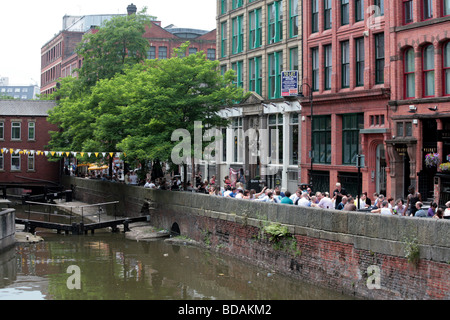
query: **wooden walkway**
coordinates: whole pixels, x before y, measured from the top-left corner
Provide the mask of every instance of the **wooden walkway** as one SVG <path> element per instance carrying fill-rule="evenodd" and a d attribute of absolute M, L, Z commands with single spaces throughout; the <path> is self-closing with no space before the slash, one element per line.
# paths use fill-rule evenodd
<path fill-rule="evenodd" d="M 129 223 L 150 221 L 150 216 L 130 217 L 120 217 L 107 215 L 102 208 L 113 205 L 116 206 L 118 202 L 112 202 L 89 205 L 82 203 L 66 202 L 58 204 L 51 204 L 32 202 L 28 201 L 29 208 L 27 212 L 28 218 L 15 218 L 16 224 L 24 225 L 24 231 L 34 233 L 37 228 L 56 230 L 59 233 L 64 232 L 67 234 L 78 235 L 87 234 L 90 230 L 92 234 L 96 229 L 112 228 L 113 233 L 119 231 L 118 225 L 124 225 L 124 232 L 129 231 Z M 56 209 L 64 213 L 56 213 L 32 211 L 30 206 L 37 207 L 41 206 L 47 208 Z M 51 222 L 52 216 L 55 221 L 55 217 L 64 218 L 69 223 Z M 40 215 L 44 218 L 40 220 L 31 219 L 31 215 Z M 117 209 L 114 206 L 114 211 Z"/>

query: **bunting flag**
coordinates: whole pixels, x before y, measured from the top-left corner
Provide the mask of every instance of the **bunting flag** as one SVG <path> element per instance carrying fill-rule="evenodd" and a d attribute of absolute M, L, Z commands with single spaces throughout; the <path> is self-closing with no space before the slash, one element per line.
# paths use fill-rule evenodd
<path fill-rule="evenodd" d="M 126 153 L 118 152 L 89 152 L 67 151 L 45 151 L 39 150 L 19 149 L 0 147 L 0 153 L 5 154 L 9 153 L 13 155 L 18 155 L 16 154 L 25 155 L 50 156 L 54 157 L 55 156 L 59 156 L 70 157 L 71 155 L 75 157 L 79 156 L 83 157 L 86 155 L 89 157 L 94 156 L 97 158 L 100 156 L 104 158 L 108 156 L 112 158 L 117 157 L 121 157 L 122 155 L 126 157 Z"/>

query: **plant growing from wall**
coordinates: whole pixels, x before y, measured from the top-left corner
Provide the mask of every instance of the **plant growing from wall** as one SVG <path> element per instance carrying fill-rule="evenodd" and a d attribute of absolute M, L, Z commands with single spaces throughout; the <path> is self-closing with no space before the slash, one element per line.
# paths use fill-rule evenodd
<path fill-rule="evenodd" d="M 284 251 L 298 257 L 301 253 L 301 251 L 297 249 L 297 242 L 294 236 L 290 235 L 288 228 L 278 223 L 271 223 L 264 226 L 262 230 L 264 234 L 268 236 L 269 240 L 272 244 L 273 248 L 276 250 Z"/>
<path fill-rule="evenodd" d="M 420 250 L 417 238 L 415 237 L 405 237 L 404 241 L 405 243 L 405 249 L 404 247 L 405 257 L 408 262 L 414 265 L 417 265 L 419 261 L 420 255 Z"/>

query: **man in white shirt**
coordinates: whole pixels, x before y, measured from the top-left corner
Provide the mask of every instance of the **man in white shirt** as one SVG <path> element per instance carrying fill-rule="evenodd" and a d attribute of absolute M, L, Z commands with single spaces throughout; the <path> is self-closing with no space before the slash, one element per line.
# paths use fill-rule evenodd
<path fill-rule="evenodd" d="M 144 188 L 149 188 L 153 189 L 157 187 L 156 186 L 149 178 L 144 186 Z"/>
<path fill-rule="evenodd" d="M 301 197 L 298 201 L 298 206 L 308 207 L 312 206 L 311 205 L 308 194 L 309 193 L 303 192 Z"/>
<path fill-rule="evenodd" d="M 318 207 L 326 209 L 329 209 L 334 208 L 332 200 L 331 200 L 328 192 L 325 192 L 325 196 L 321 199 L 318 205 Z"/>

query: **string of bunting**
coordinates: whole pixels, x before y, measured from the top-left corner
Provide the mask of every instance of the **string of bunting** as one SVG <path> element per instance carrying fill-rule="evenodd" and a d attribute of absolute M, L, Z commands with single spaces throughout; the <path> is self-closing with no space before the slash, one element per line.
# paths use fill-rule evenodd
<path fill-rule="evenodd" d="M 86 154 L 88 157 L 95 156 L 97 159 L 101 155 L 102 158 L 104 158 L 108 155 L 111 157 L 119 157 L 123 155 L 126 156 L 126 153 L 118 152 L 77 152 L 69 151 L 71 152 L 65 151 L 51 151 L 31 150 L 23 149 L 5 148 L 0 149 L 2 154 L 8 154 L 6 153 L 15 154 L 27 154 L 32 155 L 53 157 L 55 156 L 59 157 L 63 156 L 68 157 L 72 155 L 75 157 L 79 155 L 83 158 Z"/>

